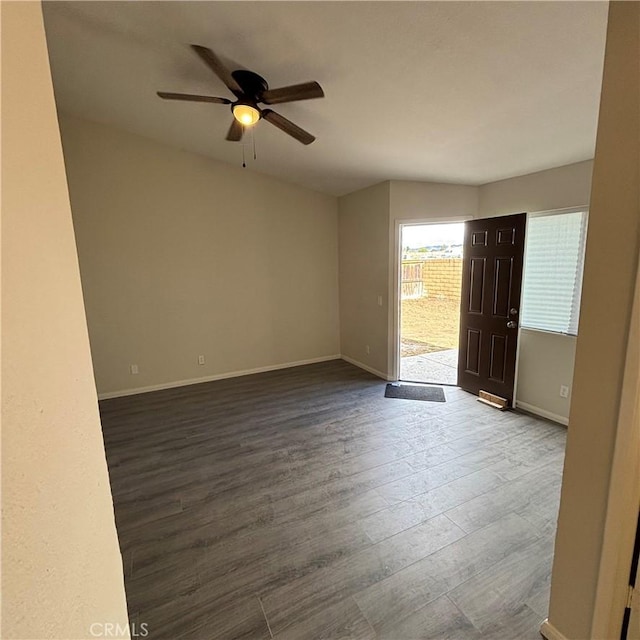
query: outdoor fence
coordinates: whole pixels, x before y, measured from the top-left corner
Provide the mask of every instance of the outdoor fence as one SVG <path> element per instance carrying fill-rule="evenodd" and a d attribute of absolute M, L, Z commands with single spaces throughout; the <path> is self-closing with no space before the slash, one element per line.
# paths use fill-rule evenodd
<path fill-rule="evenodd" d="M 462 258 L 435 258 L 422 260 L 402 260 L 401 295 L 403 299 L 420 298 L 427 297 L 437 299 L 457 300 L 460 298 L 462 271 Z"/>

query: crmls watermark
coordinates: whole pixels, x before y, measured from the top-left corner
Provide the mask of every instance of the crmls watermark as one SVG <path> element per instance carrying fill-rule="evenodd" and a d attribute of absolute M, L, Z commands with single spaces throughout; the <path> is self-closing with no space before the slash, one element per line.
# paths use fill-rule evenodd
<path fill-rule="evenodd" d="M 147 637 L 149 632 L 147 623 L 142 623 L 137 625 L 133 623 L 126 624 L 106 622 L 95 622 L 90 625 L 89 631 L 92 637 L 101 638 L 143 638 Z"/>

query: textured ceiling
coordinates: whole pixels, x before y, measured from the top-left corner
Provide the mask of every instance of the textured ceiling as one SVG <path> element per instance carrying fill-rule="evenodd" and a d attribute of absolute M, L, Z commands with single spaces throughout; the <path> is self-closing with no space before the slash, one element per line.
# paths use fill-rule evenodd
<path fill-rule="evenodd" d="M 57 101 L 61 111 L 107 124 L 240 166 L 243 146 L 223 140 L 232 116 L 225 105 L 162 101 L 154 93 L 159 90 L 231 97 L 223 85 L 189 49 L 189 42 L 210 47 L 233 68 L 245 67 L 264 75 L 272 88 L 315 79 L 325 88 L 325 99 L 278 105 L 273 108 L 319 138 L 307 148 L 264 121 L 255 126 L 256 162 L 248 152 L 248 168 L 338 196 L 386 179 L 397 179 L 479 184 L 593 158 L 605 39 L 607 3 L 598 2 L 45 2 L 45 21 Z"/>

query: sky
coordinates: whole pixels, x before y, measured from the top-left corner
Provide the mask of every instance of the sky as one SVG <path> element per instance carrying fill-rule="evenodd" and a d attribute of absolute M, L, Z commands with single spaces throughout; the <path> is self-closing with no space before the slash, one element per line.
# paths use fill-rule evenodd
<path fill-rule="evenodd" d="M 463 243 L 464 229 L 464 223 L 450 223 L 446 224 L 435 224 L 403 226 L 402 231 L 402 247 L 418 248 L 423 246 L 444 244 L 446 245 Z"/>

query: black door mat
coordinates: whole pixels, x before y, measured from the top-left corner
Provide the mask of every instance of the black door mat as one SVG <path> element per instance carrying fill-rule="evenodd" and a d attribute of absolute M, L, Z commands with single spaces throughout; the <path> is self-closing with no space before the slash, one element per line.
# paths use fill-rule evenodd
<path fill-rule="evenodd" d="M 445 394 L 443 389 L 439 387 L 426 386 L 422 385 L 392 384 L 386 384 L 385 397 L 390 398 L 415 400 L 437 402 L 446 402 Z"/>

